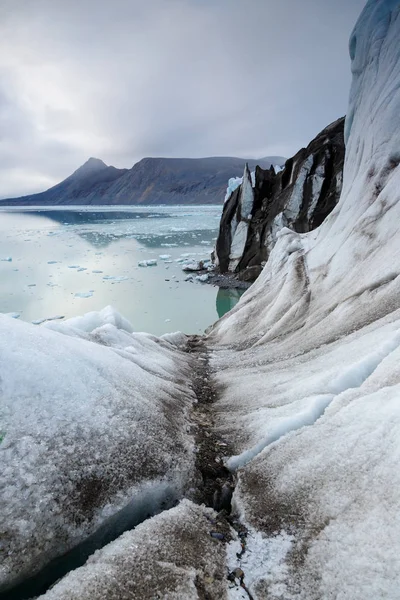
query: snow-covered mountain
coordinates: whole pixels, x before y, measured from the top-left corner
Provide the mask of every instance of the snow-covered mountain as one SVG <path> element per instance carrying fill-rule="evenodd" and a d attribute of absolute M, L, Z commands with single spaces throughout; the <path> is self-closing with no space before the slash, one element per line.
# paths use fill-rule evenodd
<path fill-rule="evenodd" d="M 260 276 L 234 309 L 201 338 L 189 339 L 180 333 L 161 338 L 133 332 L 128 322 L 110 309 L 58 324 L 35 327 L 0 315 L 1 435 L 1 526 L 0 599 L 15 600 L 40 595 L 47 600 L 109 600 L 127 598 L 229 599 L 250 597 L 259 600 L 391 600 L 399 597 L 400 567 L 400 532 L 398 490 L 400 486 L 400 241 L 400 0 L 369 0 L 354 30 L 350 43 L 353 77 L 346 131 L 347 147 L 341 201 L 318 229 L 304 234 L 283 228 Z M 83 567 L 76 568 L 89 553 L 91 557 Z M 202 501 L 214 506 L 220 513 L 201 505 Z M 71 568 L 71 572 L 48 589 Z"/>
<path fill-rule="evenodd" d="M 215 263 L 221 273 L 229 271 L 239 273 L 239 278 L 254 280 L 258 276 L 276 241 L 278 232 L 285 226 L 300 233 L 308 232 L 319 226 L 336 205 L 340 197 L 342 185 L 345 148 L 344 143 L 344 117 L 326 127 L 307 147 L 302 149 L 292 158 L 287 161 L 284 169 L 274 169 L 264 170 L 257 166 L 251 178 L 247 166 L 243 179 L 230 179 L 220 225 L 220 229 L 215 250 Z"/>
<path fill-rule="evenodd" d="M 242 174 L 246 159 L 231 157 L 212 157 L 195 159 L 179 158 L 144 158 L 129 169 L 119 169 L 107 165 L 99 159 L 91 158 L 66 179 L 48 190 L 40 193 L 22 197 L 0 200 L 0 206 L 29 205 L 108 205 L 167 204 L 215 204 L 222 203 L 228 179 Z M 283 165 L 286 160 L 282 157 L 273 156 L 248 161 L 253 169 L 258 164 L 264 168 L 268 168 L 273 164 Z"/>

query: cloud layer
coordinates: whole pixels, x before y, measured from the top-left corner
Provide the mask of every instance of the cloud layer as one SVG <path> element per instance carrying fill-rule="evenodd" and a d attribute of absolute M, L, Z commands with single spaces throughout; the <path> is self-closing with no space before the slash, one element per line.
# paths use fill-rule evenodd
<path fill-rule="evenodd" d="M 350 79 L 347 43 L 350 32 L 364 4 L 364 0 L 337 0 L 333 3 L 322 0 L 160 0 L 115 0 L 111 3 L 97 0 L 2 0 L 0 7 L 0 198 L 43 190 L 67 176 L 90 156 L 96 156 L 118 167 L 128 167 L 145 156 L 191 156 L 230 155 L 254 157 L 271 154 L 292 155 L 331 121 L 345 113 Z"/>

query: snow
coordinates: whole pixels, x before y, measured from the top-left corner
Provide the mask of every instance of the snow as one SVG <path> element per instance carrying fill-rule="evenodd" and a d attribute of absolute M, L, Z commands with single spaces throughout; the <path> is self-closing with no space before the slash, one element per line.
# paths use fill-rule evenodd
<path fill-rule="evenodd" d="M 171 341 L 146 334 L 131 334 L 132 326 L 120 315 L 109 307 L 103 311 L 60 322 L 53 321 L 36 326 L 0 315 L 1 432 L 3 437 L 0 447 L 2 466 L 0 481 L 1 522 L 3 558 L 0 567 L 0 586 L 37 570 L 52 558 L 64 552 L 95 531 L 104 520 L 128 504 L 133 497 L 139 499 L 148 487 L 166 486 L 177 495 L 191 474 L 193 460 L 192 443 L 187 427 L 186 415 L 193 401 L 193 393 L 189 387 L 188 357 L 178 349 L 183 342 L 181 335 L 174 334 Z M 85 486 L 92 482 L 100 492 L 85 499 Z"/>
<path fill-rule="evenodd" d="M 230 573 L 239 567 L 245 574 L 244 583 L 255 598 L 262 597 L 263 585 L 268 585 L 268 598 L 288 598 L 285 580 L 288 573 L 288 568 L 284 561 L 292 548 L 293 537 L 283 531 L 270 538 L 251 528 L 248 532 L 246 538 L 246 551 L 240 559 L 236 556 L 242 551 L 239 539 L 231 541 L 227 548 L 227 566 Z M 228 590 L 228 600 L 248 599 L 248 595 L 241 587 L 232 585 Z"/>
<path fill-rule="evenodd" d="M 351 39 L 353 81 L 346 127 L 347 149 L 341 201 L 318 229 L 302 236 L 283 228 L 260 277 L 229 314 L 225 315 L 208 335 L 207 343 L 211 351 L 210 364 L 220 393 L 215 410 L 218 434 L 234 443 L 228 466 L 236 471 L 237 483 L 235 501 L 242 520 L 266 542 L 272 544 L 277 535 L 290 536 L 292 549 L 275 574 L 264 561 L 250 590 L 254 598 L 317 600 L 324 598 L 367 600 L 397 598 L 400 578 L 400 522 L 398 518 L 400 476 L 397 463 L 400 459 L 400 310 L 399 306 L 400 288 L 400 56 L 400 2 L 396 0 L 368 1 Z M 258 551 L 246 556 L 248 573 L 257 572 Z M 292 194 L 289 219 L 299 211 L 296 193 Z M 316 199 L 319 183 L 317 178 L 313 190 Z"/>

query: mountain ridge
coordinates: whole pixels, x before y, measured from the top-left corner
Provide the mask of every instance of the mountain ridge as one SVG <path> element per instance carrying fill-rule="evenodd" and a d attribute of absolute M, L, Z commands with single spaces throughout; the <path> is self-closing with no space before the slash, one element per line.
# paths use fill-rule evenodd
<path fill-rule="evenodd" d="M 131 169 L 121 169 L 107 165 L 100 159 L 92 157 L 61 182 L 45 191 L 34 194 L 0 200 L 0 206 L 59 205 L 125 205 L 158 204 L 222 204 L 228 180 L 232 177 L 241 176 L 246 161 L 253 170 L 258 165 L 268 168 L 274 164 L 283 164 L 286 159 L 277 155 L 258 159 L 244 159 L 236 157 L 174 158 L 146 157 L 135 163 Z"/>

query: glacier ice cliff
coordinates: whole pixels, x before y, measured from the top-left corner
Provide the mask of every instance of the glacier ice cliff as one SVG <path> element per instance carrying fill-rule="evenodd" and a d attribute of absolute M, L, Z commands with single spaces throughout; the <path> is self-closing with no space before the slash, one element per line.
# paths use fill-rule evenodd
<path fill-rule="evenodd" d="M 278 233 L 283 227 L 287 227 L 299 233 L 304 233 L 312 230 L 319 226 L 333 209 L 339 200 L 342 187 L 344 156 L 344 119 L 340 119 L 324 129 L 307 147 L 302 149 L 293 157 L 286 161 L 285 169 L 276 171 L 273 166 L 268 170 L 256 167 L 252 184 L 249 170 L 246 166 L 242 184 L 238 186 L 239 180 L 230 181 L 229 194 L 224 205 L 214 256 L 215 263 L 221 273 L 232 272 L 239 272 L 239 278 L 253 280 L 259 275 L 276 242 Z"/>

